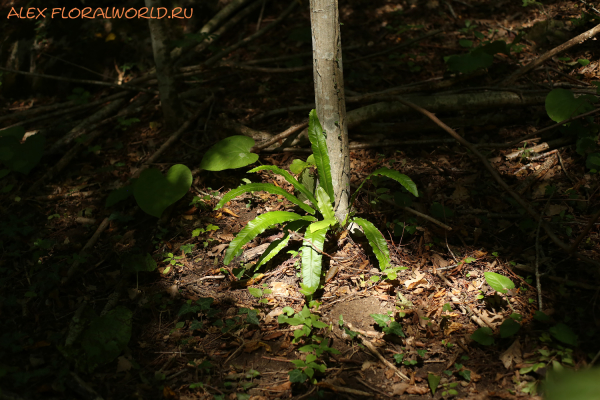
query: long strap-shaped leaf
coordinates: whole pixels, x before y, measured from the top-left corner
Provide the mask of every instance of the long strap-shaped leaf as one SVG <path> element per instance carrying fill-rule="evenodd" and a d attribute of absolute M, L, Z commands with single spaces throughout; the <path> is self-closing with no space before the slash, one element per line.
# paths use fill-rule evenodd
<path fill-rule="evenodd" d="M 305 295 L 309 295 L 315 292 L 319 285 L 322 266 L 322 254 L 314 249 L 315 248 L 322 251 L 323 249 L 327 228 L 312 232 L 311 232 L 310 225 L 304 235 L 304 239 L 302 249 L 302 266 L 301 264 L 302 286 L 303 290 L 301 292 Z"/>
<path fill-rule="evenodd" d="M 225 255 L 224 264 L 228 265 L 231 261 L 238 253 L 246 243 L 269 228 L 277 224 L 300 219 L 315 221 L 315 218 L 310 216 L 303 217 L 295 213 L 283 211 L 273 211 L 261 215 L 251 221 L 243 228 L 229 245 Z"/>
<path fill-rule="evenodd" d="M 254 267 L 256 269 L 260 268 L 264 264 L 268 262 L 278 254 L 288 243 L 291 237 L 288 232 L 283 238 L 273 241 L 262 254 Z"/>
<path fill-rule="evenodd" d="M 326 139 L 315 109 L 313 109 L 309 115 L 309 121 L 308 134 L 311 144 L 319 178 L 319 184 L 325 189 L 331 200 L 335 199 L 333 185 L 331 175 L 330 161 L 328 153 Z"/>
<path fill-rule="evenodd" d="M 353 218 L 352 221 L 362 227 L 364 232 L 375 255 L 379 262 L 382 271 L 388 268 L 390 264 L 389 250 L 386 241 L 381 233 L 370 221 L 360 218 Z"/>
<path fill-rule="evenodd" d="M 330 219 L 335 218 L 334 211 L 332 205 L 331 199 L 326 192 L 321 186 L 318 186 L 316 190 L 316 196 L 318 203 L 318 209 L 325 219 Z"/>
<path fill-rule="evenodd" d="M 310 214 L 314 214 L 315 210 L 302 202 L 296 197 L 288 193 L 287 191 L 272 184 L 266 183 L 250 183 L 252 184 L 243 185 L 237 188 L 231 190 L 225 194 L 214 209 L 214 211 L 224 206 L 227 202 L 240 195 L 247 192 L 264 191 L 274 194 L 282 195 L 291 202 L 297 205 Z"/>
<path fill-rule="evenodd" d="M 367 180 L 376 175 L 382 175 L 387 177 L 393 179 L 399 183 L 414 196 L 418 197 L 418 191 L 415 183 L 407 176 L 389 168 L 384 167 L 375 171 L 365 178 L 361 184 L 352 196 L 350 202 L 350 206 L 353 205 L 357 195 Z"/>
<path fill-rule="evenodd" d="M 260 166 L 248 171 L 249 173 L 253 172 L 257 172 L 263 170 L 268 170 L 274 172 L 283 176 L 288 182 L 294 186 L 294 188 L 306 196 L 307 199 L 317 208 L 317 202 L 315 198 L 311 192 L 307 190 L 305 186 L 298 182 L 291 174 L 284 170 L 272 165 L 263 165 L 265 166 Z"/>

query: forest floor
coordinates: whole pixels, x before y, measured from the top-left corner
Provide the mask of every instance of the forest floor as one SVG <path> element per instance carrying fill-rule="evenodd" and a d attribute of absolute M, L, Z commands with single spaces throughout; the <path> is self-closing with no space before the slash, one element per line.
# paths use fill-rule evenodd
<path fill-rule="evenodd" d="M 383 165 L 401 172 L 415 181 L 421 197 L 411 199 L 395 182 L 375 179 L 357 199 L 356 212 L 374 223 L 387 238 L 395 274 L 383 274 L 364 240 L 345 233 L 326 242 L 323 269 L 329 272 L 310 305 L 299 291 L 299 241 L 291 240 L 289 250 L 254 272 L 253 263 L 280 231 L 271 229 L 246 245 L 243 254 L 226 267 L 222 258 L 229 243 L 250 220 L 268 211 L 293 209 L 293 205 L 280 196 L 257 192 L 236 198 L 217 211 L 212 210 L 221 197 L 244 180 L 273 183 L 292 192 L 289 183 L 267 171 L 246 175 L 247 169 L 212 172 L 195 170 L 192 189 L 159 220 L 142 212 L 131 198 L 108 210 L 104 205 L 108 192 L 131 177 L 131 171 L 168 139 L 168 132 L 160 127 L 160 113 L 153 108 L 138 116 L 140 123 L 108 133 L 32 197 L 24 193 L 57 159 L 49 156 L 25 178 L 0 194 L 1 223 L 0 294 L 0 399 L 57 398 L 151 399 L 418 398 L 495 399 L 537 398 L 548 365 L 585 368 L 597 354 L 600 329 L 597 268 L 562 251 L 483 169 L 480 161 L 437 129 L 413 114 L 350 130 L 351 142 L 372 144 L 373 148 L 351 150 L 352 183 L 358 185 L 370 173 Z M 578 2 L 556 2 L 541 8 L 509 2 L 430 1 L 398 4 L 382 1 L 356 1 L 340 7 L 343 46 L 365 45 L 344 53 L 347 96 L 369 93 L 443 76 L 446 67 L 442 57 L 463 52 L 458 39 L 476 40 L 474 30 L 511 43 L 517 31 L 552 17 L 568 25 L 582 13 Z M 230 133 L 219 121 L 230 119 L 259 131 L 278 133 L 306 119 L 309 109 L 261 117 L 265 112 L 313 102 L 312 70 L 282 73 L 216 68 L 205 72 L 200 81 L 217 94 L 213 110 L 185 134 L 153 166 L 163 170 L 176 163 L 197 168 L 207 147 Z M 518 189 L 565 243 L 573 243 L 591 220 L 600 203 L 598 174 L 591 173 L 572 143 L 537 156 L 527 149 L 543 141 L 537 135 L 526 143 L 489 151 L 485 154 L 511 188 Z M 247 47 L 234 51 L 227 61 L 242 62 L 310 51 L 309 12 L 305 9 Z M 551 124 L 542 106 L 497 112 L 512 119 L 508 124 L 461 125 L 460 134 L 473 143 L 506 143 Z M 69 351 L 64 344 L 74 332 L 81 332 L 110 303 L 133 313 L 128 345 L 99 343 L 103 337 L 89 333 Z M 487 73 L 462 82 L 459 89 L 489 87 L 518 68 L 517 61 L 530 60 L 567 39 L 543 35 L 549 41 L 538 45 L 527 39 L 515 59 L 502 58 Z M 598 60 L 589 65 L 553 60 L 551 69 L 536 70 L 526 77 L 532 86 L 567 82 L 587 85 L 598 78 Z M 328 346 L 316 363 L 327 366 L 314 383 L 294 383 L 307 357 L 300 347 L 317 343 Z M 307 318 L 309 311 L 328 326 L 296 340 L 294 333 L 309 327 L 277 322 L 286 306 Z M 287 169 L 295 158 L 307 159 L 306 151 L 262 152 L 259 162 Z M 588 232 L 577 250 L 590 260 L 600 261 L 600 231 L 598 222 Z M 383 56 L 350 62 L 439 28 L 445 32 Z M 571 60 L 598 59 L 598 47 L 587 42 L 560 55 Z M 492 290 L 483 274 L 492 271 L 509 278 L 516 287 L 504 294 Z M 377 143 L 387 139 L 430 140 L 429 144 L 377 147 Z M 461 117 L 464 122 L 480 118 L 473 109 L 459 113 L 437 113 L 440 119 Z M 284 5 L 267 6 L 263 23 L 278 17 Z M 277 67 L 310 66 L 310 57 L 287 60 Z M 90 362 L 92 349 L 106 349 L 107 363 Z M 4 102 L 2 116 L 29 103 L 25 101 Z M 237 33 L 243 37 L 256 31 L 256 21 L 245 22 Z M 152 273 L 130 265 L 141 261 L 158 266 Z M 110 215 L 110 223 L 99 237 L 93 237 L 101 221 Z M 430 216 L 437 224 L 405 210 L 404 205 Z M 80 270 L 65 284 L 65 277 L 75 263 Z M 472 337 L 479 328 L 489 328 L 494 334 Z M 52 104 L 60 99 L 44 98 L 38 104 Z M 80 253 L 93 236 L 92 249 Z M 396 330 L 386 329 L 389 322 L 396 321 Z M 434 395 L 430 384 L 440 378 Z M 573 28 L 572 37 L 586 30 Z M 536 265 L 542 276 L 538 288 Z M 403 132 L 405 123 L 416 128 Z"/>

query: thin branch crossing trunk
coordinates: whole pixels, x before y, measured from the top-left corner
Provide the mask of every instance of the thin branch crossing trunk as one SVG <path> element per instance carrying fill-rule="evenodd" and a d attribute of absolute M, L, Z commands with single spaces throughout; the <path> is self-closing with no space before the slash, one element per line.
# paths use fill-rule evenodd
<path fill-rule="evenodd" d="M 316 110 L 321 124 L 326 134 L 335 198 L 334 208 L 336 217 L 339 221 L 343 221 L 348 213 L 350 184 L 350 166 L 344 88 L 342 61 L 342 53 L 338 6 L 338 0 L 310 0 L 313 53 L 313 75 L 314 81 Z"/>

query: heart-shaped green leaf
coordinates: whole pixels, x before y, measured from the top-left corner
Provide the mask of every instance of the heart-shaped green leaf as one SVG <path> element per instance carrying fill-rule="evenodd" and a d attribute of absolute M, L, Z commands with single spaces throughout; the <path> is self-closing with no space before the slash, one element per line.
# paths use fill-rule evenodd
<path fill-rule="evenodd" d="M 165 209 L 183 197 L 188 191 L 191 186 L 193 178 L 191 172 L 187 166 L 180 164 L 171 166 L 165 177 L 158 169 L 147 169 L 141 173 L 139 179 L 135 182 L 134 189 L 134 196 L 138 204 L 142 210 L 151 215 L 160 218 Z"/>
<path fill-rule="evenodd" d="M 254 146 L 255 142 L 252 138 L 245 136 L 240 135 L 229 137 L 219 142 L 210 148 L 205 154 L 199 168 L 211 171 L 219 171 L 227 169 L 231 169 L 240 168 L 258 161 L 258 154 L 250 153 L 250 149 Z"/>
<path fill-rule="evenodd" d="M 27 174 L 38 164 L 41 159 L 45 143 L 45 137 L 38 134 L 30 136 L 22 145 L 20 142 L 25 132 L 21 126 L 0 131 L 0 159 L 6 166 L 15 171 Z"/>

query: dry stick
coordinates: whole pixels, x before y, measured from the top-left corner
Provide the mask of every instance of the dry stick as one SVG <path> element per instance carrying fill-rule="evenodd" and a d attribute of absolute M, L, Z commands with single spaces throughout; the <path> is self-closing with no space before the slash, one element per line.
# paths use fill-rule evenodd
<path fill-rule="evenodd" d="M 423 40 L 434 36 L 444 31 L 443 29 L 439 29 L 430 32 L 417 38 L 404 42 L 396 46 L 391 47 L 385 50 L 365 56 L 354 59 L 348 60 L 344 60 L 344 64 L 359 61 L 370 58 L 379 56 L 399 49 L 408 46 L 413 45 L 413 44 Z"/>
<path fill-rule="evenodd" d="M 265 142 L 255 146 L 249 151 L 253 152 L 257 152 L 268 147 L 273 144 L 291 135 L 300 130 L 305 128 L 308 124 L 308 122 L 305 122 L 292 126 L 283 132 L 274 136 L 269 140 Z"/>
<path fill-rule="evenodd" d="M 591 229 L 600 216 L 600 210 L 598 210 L 591 218 L 588 224 L 583 230 L 572 245 L 570 250 L 569 253 L 574 253 L 581 242 Z"/>
<path fill-rule="evenodd" d="M 105 107 L 82 121 L 65 135 L 53 144 L 47 152 L 49 154 L 56 153 L 60 147 L 67 145 L 77 138 L 102 126 L 129 115 L 138 113 L 141 110 L 135 109 L 126 109 L 112 117 L 104 118 L 119 109 L 122 103 L 114 102 Z"/>
<path fill-rule="evenodd" d="M 84 145 L 80 143 L 76 143 L 55 165 L 47 170 L 42 177 L 35 182 L 26 192 L 30 194 L 35 192 L 40 186 L 54 177 L 58 173 L 64 169 L 79 152 Z M 120 107 L 125 101 L 125 99 L 119 99 L 107 106 L 113 109 Z M 87 141 L 91 141 L 98 137 L 102 132 L 102 130 L 97 130 L 89 134 Z M 138 107 L 134 112 L 139 112 L 143 110 L 143 107 Z M 103 110 L 99 111 L 103 113 Z"/>
<path fill-rule="evenodd" d="M 585 41 L 593 37 L 600 32 L 600 24 L 585 32 L 577 36 L 547 52 L 530 63 L 526 66 L 516 71 L 502 82 L 503 85 L 510 85 L 521 76 L 525 74 L 559 53 Z"/>
<path fill-rule="evenodd" d="M 91 80 L 75 79 L 43 74 L 33 73 L 7 69 L 0 66 L 0 70 L 3 71 L 30 76 L 40 77 L 48 79 L 52 79 L 61 81 L 65 81 L 74 83 L 89 84 L 108 87 L 115 88 L 122 90 L 127 90 L 131 91 L 144 92 L 152 94 L 158 94 L 157 90 L 143 88 L 126 85 L 122 85 L 111 83 Z"/>
<path fill-rule="evenodd" d="M 312 70 L 313 66 L 309 65 L 296 67 L 284 68 L 278 68 L 258 67 L 250 66 L 246 65 L 225 62 L 218 64 L 218 66 L 255 72 L 274 73 L 291 73 L 307 71 Z"/>
<path fill-rule="evenodd" d="M 535 247 L 536 251 L 535 266 L 536 286 L 538 297 L 538 309 L 541 313 L 543 310 L 543 303 L 541 285 L 541 277 L 539 269 L 539 257 L 540 255 L 539 236 L 541 225 L 539 222 L 536 231 L 536 238 Z M 552 198 L 552 193 L 548 199 L 546 203 L 542 212 L 542 217 L 545 212 Z"/>
<path fill-rule="evenodd" d="M 524 141 L 525 140 L 535 136 L 563 125 L 572 121 L 592 115 L 600 112 L 600 107 L 591 111 L 578 115 L 557 123 L 548 127 L 541 129 L 526 135 L 520 138 L 508 143 L 495 143 L 478 145 L 474 145 L 475 147 L 488 148 L 506 148 L 511 147 Z"/>
<path fill-rule="evenodd" d="M 298 3 L 297 1 L 293 1 L 287 9 L 276 19 L 270 24 L 263 28 L 259 31 L 226 48 L 221 51 L 214 56 L 207 60 L 202 64 L 205 66 L 211 66 L 221 60 L 225 56 L 229 54 L 233 51 L 246 44 L 258 38 L 275 27 L 287 17 L 297 7 Z"/>
<path fill-rule="evenodd" d="M 65 112 L 72 110 L 68 107 L 76 106 L 76 101 L 67 101 L 69 102 L 57 103 L 47 106 L 42 106 L 34 108 L 30 108 L 23 111 L 17 111 L 17 112 L 0 117 L 0 122 L 7 120 L 14 119 L 23 119 L 36 114 L 58 110 Z M 99 104 L 103 101 L 109 101 L 107 100 L 103 100 L 85 104 L 85 106 L 90 107 Z M 124 92 L 118 93 L 119 98 L 128 94 Z"/>
<path fill-rule="evenodd" d="M 471 152 L 477 156 L 492 176 L 503 189 L 514 198 L 516 202 L 528 212 L 544 229 L 548 236 L 554 243 L 567 252 L 571 250 L 570 246 L 559 239 L 552 230 L 543 220 L 541 216 L 515 192 L 510 187 L 502 178 L 496 170 L 491 165 L 485 156 L 481 154 L 475 146 L 459 135 L 456 132 L 441 121 L 434 115 L 428 111 L 412 103 L 402 99 L 398 99 L 399 102 L 423 114 L 432 120 L 464 146 L 468 148 Z M 578 254 L 581 259 L 587 259 L 588 262 L 592 261 Z"/>
<path fill-rule="evenodd" d="M 453 230 L 451 227 L 437 220 L 430 216 L 417 211 L 409 207 L 403 206 L 399 206 L 392 201 L 384 199 L 379 199 L 384 202 L 395 207 L 403 209 L 429 221 L 449 231 Z M 362 190 L 366 193 L 372 195 L 370 196 L 379 197 L 376 193 L 363 189 Z M 357 185 L 351 184 L 351 188 L 358 189 Z"/>
<path fill-rule="evenodd" d="M 24 121 L 19 122 L 7 127 L 3 127 L 3 129 L 7 129 L 16 126 L 27 124 L 54 117 L 77 112 L 99 105 L 128 96 L 130 94 L 126 92 L 121 92 L 93 102 L 83 105 L 63 109 L 49 114 L 45 114 L 38 117 L 33 118 L 29 118 Z M 0 122 L 5 119 L 9 119 L 9 116 L 5 116 L 7 117 L 0 118 Z M 29 116 L 27 115 L 22 118 L 26 118 Z M 11 114 L 11 116 L 15 114 Z"/>
<path fill-rule="evenodd" d="M 396 373 L 396 375 L 405 380 L 409 380 L 409 378 L 399 370 L 390 362 L 381 355 L 370 341 L 364 337 L 362 337 L 362 341 L 365 346 L 378 358 L 389 368 Z M 350 328 L 350 324 L 348 324 L 349 326 Z"/>
<path fill-rule="evenodd" d="M 215 43 L 218 40 L 230 29 L 238 24 L 244 17 L 257 8 L 262 0 L 256 0 L 255 3 L 245 8 L 232 17 L 217 30 L 214 29 L 220 25 L 228 18 L 234 14 L 237 10 L 248 2 L 248 0 L 234 0 L 222 9 L 197 32 L 201 34 L 211 34 L 200 43 L 194 46 L 194 44 L 180 48 L 175 49 L 170 53 L 173 59 L 179 58 L 176 62 L 176 67 L 185 63 L 196 54 L 200 53 L 210 45 Z"/>
<path fill-rule="evenodd" d="M 93 235 L 82 249 L 79 254 L 80 256 L 84 254 L 95 245 L 103 231 L 108 227 L 109 223 L 109 219 L 107 216 L 102 222 Z M 76 259 L 67 272 L 67 276 L 62 279 L 62 284 L 66 284 L 74 274 L 78 268 L 80 263 L 79 264 L 79 259 Z"/>
<path fill-rule="evenodd" d="M 200 115 L 203 112 L 209 107 L 211 103 L 214 99 L 214 95 L 211 95 L 200 105 L 196 113 L 189 119 L 184 123 L 181 126 L 177 131 L 173 133 L 169 139 L 163 143 L 159 149 L 151 156 L 132 174 L 132 178 L 137 178 L 141 173 L 144 170 L 151 164 L 155 162 L 162 153 L 164 153 L 185 131 Z"/>

